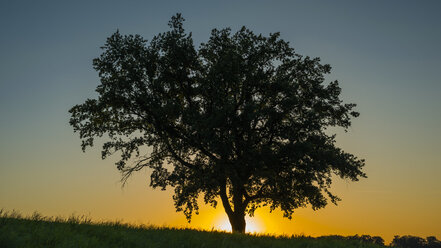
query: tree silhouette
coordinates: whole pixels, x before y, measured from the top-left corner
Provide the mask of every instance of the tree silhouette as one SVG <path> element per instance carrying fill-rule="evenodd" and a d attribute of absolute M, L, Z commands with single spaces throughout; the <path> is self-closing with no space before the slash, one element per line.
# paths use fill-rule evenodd
<path fill-rule="evenodd" d="M 154 188 L 173 187 L 175 193 L 173 197 L 176 209 L 183 212 L 189 221 L 193 213 L 198 213 L 198 196 L 203 195 L 204 202 L 215 207 L 220 199 L 231 223 L 233 232 L 245 232 L 245 214 L 253 215 L 259 206 L 269 206 L 271 211 L 278 208 L 290 219 L 295 209 L 309 204 L 314 209 L 323 208 L 330 199 L 334 204 L 340 199 L 329 191 L 333 174 L 355 181 L 366 175 L 361 170 L 365 162 L 335 146 L 335 136 L 325 132 L 328 127 L 341 127 L 346 130 L 351 124 L 350 117 L 357 117 L 359 113 L 352 111 L 356 104 L 344 104 L 339 97 L 341 89 L 336 81 L 325 84 L 324 75 L 330 72 L 331 66 L 320 64 L 320 59 L 300 56 L 276 33 L 267 36 L 257 35 L 244 27 L 232 35 L 230 28 L 212 30 L 210 39 L 196 50 L 190 33 L 184 32 L 182 15 L 176 14 L 169 23 L 171 30 L 155 36 L 149 43 L 138 35 L 121 35 L 118 31 L 107 39 L 101 56 L 92 62 L 98 72 L 102 83 L 97 87 L 98 99 L 90 99 L 70 109 L 71 116 L 70 123 L 81 138 L 83 151 L 93 144 L 94 138 L 106 136 L 110 139 L 103 144 L 102 158 L 119 151 L 122 157 L 117 163 L 117 168 L 122 171 L 124 181 L 134 172 L 146 167 L 151 169 L 150 185 Z M 140 153 L 140 147 L 151 147 L 149 154 Z"/>
<path fill-rule="evenodd" d="M 391 247 L 402 248 L 441 248 L 441 243 L 436 237 L 432 236 L 427 237 L 426 239 L 419 237 L 409 235 L 401 236 L 396 235 L 392 241 L 390 245 Z"/>

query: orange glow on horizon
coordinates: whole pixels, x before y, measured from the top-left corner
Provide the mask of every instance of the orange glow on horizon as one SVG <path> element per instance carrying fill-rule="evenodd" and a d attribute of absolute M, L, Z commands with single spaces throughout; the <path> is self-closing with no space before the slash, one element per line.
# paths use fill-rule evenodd
<path fill-rule="evenodd" d="M 252 233 L 254 234 L 259 233 L 263 233 L 264 231 L 263 225 L 261 220 L 255 216 L 256 217 L 250 217 L 246 216 L 246 233 Z M 214 229 L 217 230 L 229 232 L 233 231 L 232 230 L 231 225 L 228 219 L 225 215 L 220 215 L 215 219 Z"/>

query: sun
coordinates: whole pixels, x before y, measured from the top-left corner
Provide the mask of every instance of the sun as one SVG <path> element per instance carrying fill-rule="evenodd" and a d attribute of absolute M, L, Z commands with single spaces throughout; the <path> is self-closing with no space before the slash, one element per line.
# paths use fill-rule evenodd
<path fill-rule="evenodd" d="M 232 230 L 231 226 L 227 218 L 223 218 L 219 219 L 215 225 L 215 229 L 221 230 L 222 231 L 231 232 Z"/>
<path fill-rule="evenodd" d="M 263 232 L 262 226 L 260 222 L 256 217 L 250 218 L 247 215 L 246 220 L 246 233 L 259 233 Z M 232 230 L 230 223 L 227 217 L 223 216 L 220 216 L 216 222 L 214 229 L 229 232 L 233 231 Z"/>

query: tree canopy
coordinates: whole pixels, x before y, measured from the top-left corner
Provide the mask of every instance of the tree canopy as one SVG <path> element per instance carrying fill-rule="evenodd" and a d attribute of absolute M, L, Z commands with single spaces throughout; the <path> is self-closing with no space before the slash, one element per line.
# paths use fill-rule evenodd
<path fill-rule="evenodd" d="M 340 199 L 329 191 L 334 175 L 355 181 L 366 175 L 361 171 L 365 161 L 335 146 L 335 134 L 328 134 L 327 127 L 340 127 L 346 130 L 351 124 L 351 118 L 360 115 L 353 110 L 356 105 L 352 103 L 344 103 L 340 98 L 341 88 L 336 80 L 325 84 L 325 75 L 330 73 L 331 66 L 320 63 L 320 59 L 301 56 L 277 33 L 267 36 L 257 35 L 245 27 L 234 33 L 229 28 L 212 30 L 208 41 L 195 48 L 191 33 L 184 32 L 182 15 L 176 14 L 169 23 L 170 30 L 156 36 L 149 42 L 138 35 L 121 35 L 118 31 L 110 36 L 104 46 L 102 55 L 93 61 L 94 68 L 98 71 L 101 83 L 97 88 L 98 99 L 90 99 L 70 109 L 71 116 L 70 123 L 82 140 L 82 149 L 92 146 L 95 138 L 103 136 L 107 137 L 102 149 L 102 159 L 116 152 L 120 152 L 121 158 L 117 163 L 117 168 L 122 171 L 124 181 L 134 172 L 147 168 L 151 169 L 150 186 L 163 189 L 170 185 L 174 189 L 174 201 L 177 211 L 183 211 L 188 220 L 198 211 L 198 197 L 202 195 L 205 203 L 215 207 L 220 199 L 235 232 L 245 232 L 245 214 L 252 216 L 258 207 L 267 206 L 272 210 L 280 208 L 286 217 L 291 218 L 295 209 L 309 205 L 314 209 L 322 208 L 330 201 L 335 203 Z M 144 155 L 142 147 L 149 147 L 150 151 Z"/>

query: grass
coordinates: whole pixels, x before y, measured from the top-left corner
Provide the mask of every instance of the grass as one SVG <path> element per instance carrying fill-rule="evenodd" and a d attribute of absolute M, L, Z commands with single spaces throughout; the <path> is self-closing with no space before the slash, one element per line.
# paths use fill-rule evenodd
<path fill-rule="evenodd" d="M 15 211 L 7 212 L 0 210 L 0 247 L 4 248 L 11 247 L 92 247 L 96 248 L 103 247 L 156 247 L 179 248 L 192 247 L 221 247 L 236 248 L 260 247 L 321 248 L 341 247 L 348 248 L 356 247 L 363 248 L 373 248 L 384 247 L 348 237 L 332 236 L 315 238 L 300 236 L 294 236 L 290 237 L 241 234 L 233 234 L 216 231 L 205 231 L 189 229 L 180 229 L 140 225 L 136 226 L 117 222 L 93 222 L 85 216 L 72 216 L 68 218 L 52 217 L 44 217 L 37 213 L 27 217 L 23 217 Z"/>

